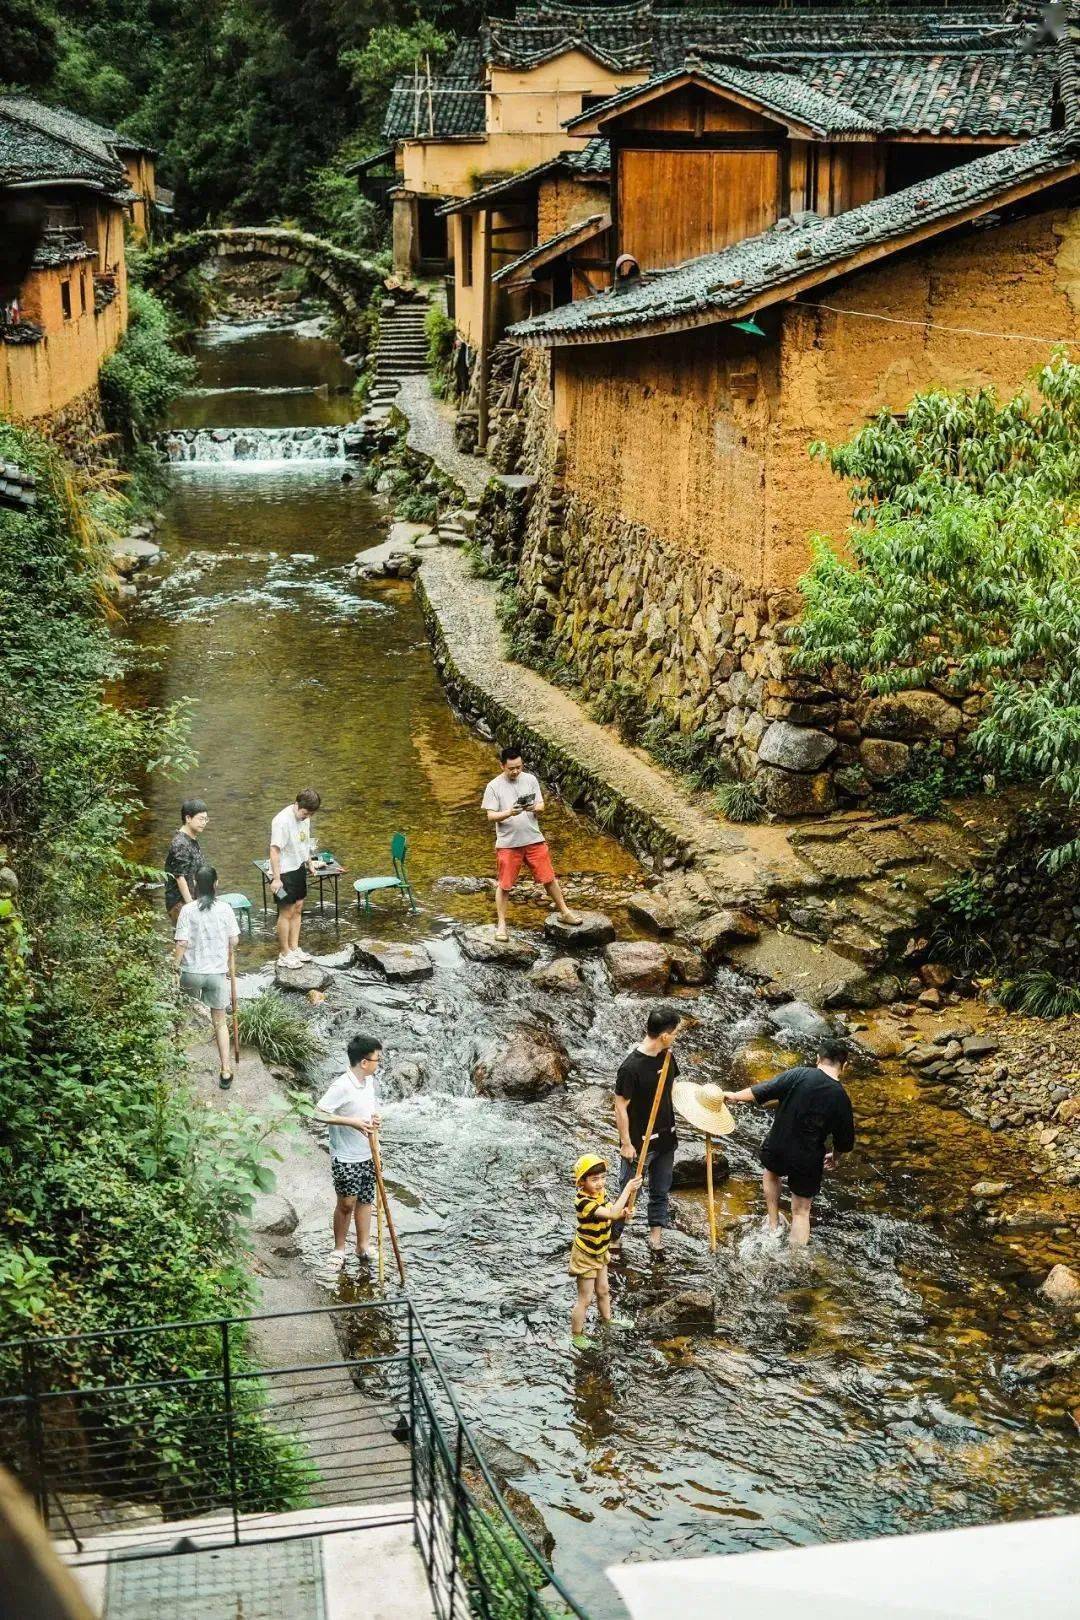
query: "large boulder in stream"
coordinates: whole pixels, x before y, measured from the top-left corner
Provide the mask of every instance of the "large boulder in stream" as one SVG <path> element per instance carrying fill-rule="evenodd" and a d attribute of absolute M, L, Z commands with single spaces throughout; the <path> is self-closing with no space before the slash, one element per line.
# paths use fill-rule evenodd
<path fill-rule="evenodd" d="M 704 1190 L 707 1186 L 704 1138 L 695 1135 L 688 1141 L 680 1138 L 674 1159 L 672 1187 L 676 1190 Z M 714 1188 L 730 1176 L 730 1164 L 725 1154 L 714 1145 L 713 1152 L 713 1174 Z"/>
<path fill-rule="evenodd" d="M 353 949 L 355 964 L 378 971 L 389 981 L 412 981 L 431 977 L 434 972 L 434 964 L 425 946 L 367 938 L 356 942 Z"/>
<path fill-rule="evenodd" d="M 292 967 L 275 966 L 275 983 L 281 988 L 302 993 L 324 990 L 330 982 L 331 974 L 315 962 L 309 962 Z"/>
<path fill-rule="evenodd" d="M 519 1024 L 487 1051 L 473 1067 L 471 1078 L 478 1093 L 485 1096 L 527 1102 L 540 1100 L 564 1086 L 571 1067 L 570 1059 L 565 1047 L 553 1032 L 540 1024 Z"/>
<path fill-rule="evenodd" d="M 696 1332 L 711 1332 L 715 1326 L 715 1298 L 709 1290 L 691 1289 L 683 1291 L 641 1312 L 638 1317 L 638 1327 L 653 1337 L 670 1337 Z"/>
<path fill-rule="evenodd" d="M 583 983 L 581 969 L 577 962 L 568 956 L 560 956 L 549 962 L 537 965 L 530 970 L 529 981 L 542 989 L 557 993 L 568 994 L 579 994 L 584 992 L 585 987 Z"/>
<path fill-rule="evenodd" d="M 1048 1302 L 1058 1309 L 1073 1311 L 1080 1311 L 1080 1275 L 1061 1262 L 1053 1267 L 1040 1287 L 1039 1291 Z"/>
<path fill-rule="evenodd" d="M 277 1236 L 288 1236 L 294 1232 L 298 1224 L 298 1215 L 291 1202 L 280 1194 L 259 1192 L 254 1195 L 250 1219 L 252 1230 L 258 1233 Z"/>
<path fill-rule="evenodd" d="M 462 952 L 471 960 L 483 963 L 492 963 L 515 967 L 530 967 L 540 955 L 539 948 L 522 934 L 511 934 L 507 940 L 499 940 L 496 936 L 496 924 L 487 924 L 463 930 L 459 937 Z"/>
<path fill-rule="evenodd" d="M 610 981 L 615 991 L 629 991 L 649 995 L 662 995 L 667 991 L 672 971 L 672 959 L 669 951 L 658 941 L 616 941 L 605 948 L 604 957 Z"/>
<path fill-rule="evenodd" d="M 545 919 L 544 930 L 549 939 L 562 949 L 586 949 L 603 947 L 615 939 L 615 928 L 609 916 L 595 911 L 579 911 L 580 923 L 575 926 L 564 923 L 557 913 L 552 912 Z"/>

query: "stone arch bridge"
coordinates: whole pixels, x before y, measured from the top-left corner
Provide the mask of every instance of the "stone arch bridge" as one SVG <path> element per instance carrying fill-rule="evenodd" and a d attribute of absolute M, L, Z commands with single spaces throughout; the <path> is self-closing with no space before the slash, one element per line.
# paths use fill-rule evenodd
<path fill-rule="evenodd" d="M 383 272 L 374 264 L 309 233 L 278 227 L 237 227 L 199 230 L 170 240 L 150 250 L 144 257 L 144 277 L 151 287 L 164 292 L 184 274 L 214 257 L 245 260 L 258 259 L 278 260 L 302 268 L 319 282 L 329 302 L 343 315 L 351 328 L 355 329 Z"/>

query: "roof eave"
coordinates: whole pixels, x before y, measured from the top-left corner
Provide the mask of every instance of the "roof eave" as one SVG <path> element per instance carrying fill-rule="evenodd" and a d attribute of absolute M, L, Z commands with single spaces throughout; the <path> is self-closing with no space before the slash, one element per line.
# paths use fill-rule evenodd
<path fill-rule="evenodd" d="M 1008 206 L 1038 192 L 1080 177 L 1080 154 L 1070 164 L 1055 172 L 1036 176 L 946 216 L 927 221 L 921 229 L 913 229 L 886 241 L 869 245 L 841 259 L 807 269 L 799 275 L 761 291 L 735 306 L 701 308 L 682 315 L 660 316 L 637 327 L 621 326 L 608 330 L 579 329 L 522 335 L 510 327 L 505 336 L 520 347 L 550 349 L 653 338 L 741 320 L 763 309 L 786 302 L 823 283 L 856 272 L 892 254 Z"/>

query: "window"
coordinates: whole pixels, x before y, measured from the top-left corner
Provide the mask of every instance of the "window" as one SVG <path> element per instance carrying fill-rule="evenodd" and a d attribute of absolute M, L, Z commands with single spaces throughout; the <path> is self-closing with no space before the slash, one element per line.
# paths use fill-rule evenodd
<path fill-rule="evenodd" d="M 64 320 L 70 320 L 72 317 L 72 308 L 71 285 L 70 279 L 62 282 L 60 288 L 62 312 Z"/>
<path fill-rule="evenodd" d="M 466 214 L 460 216 L 461 248 L 461 282 L 463 287 L 471 287 L 473 279 L 473 236 L 474 228 L 472 216 Z"/>
<path fill-rule="evenodd" d="M 586 93 L 582 95 L 581 110 L 583 113 L 611 98 L 608 93 Z M 614 90 L 611 94 L 615 94 Z"/>
<path fill-rule="evenodd" d="M 87 274 L 84 269 L 80 275 L 79 283 L 80 289 L 80 313 L 85 315 L 87 308 Z"/>

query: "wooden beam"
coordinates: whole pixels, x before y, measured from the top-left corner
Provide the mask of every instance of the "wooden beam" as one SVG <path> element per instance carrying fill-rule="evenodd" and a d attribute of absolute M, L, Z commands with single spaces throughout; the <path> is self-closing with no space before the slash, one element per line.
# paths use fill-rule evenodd
<path fill-rule="evenodd" d="M 481 451 L 486 449 L 488 433 L 488 389 L 490 370 L 491 303 L 492 295 L 491 279 L 492 265 L 491 220 L 492 208 L 484 208 L 480 215 L 481 235 L 480 288 L 481 294 L 479 358 L 478 447 Z"/>

